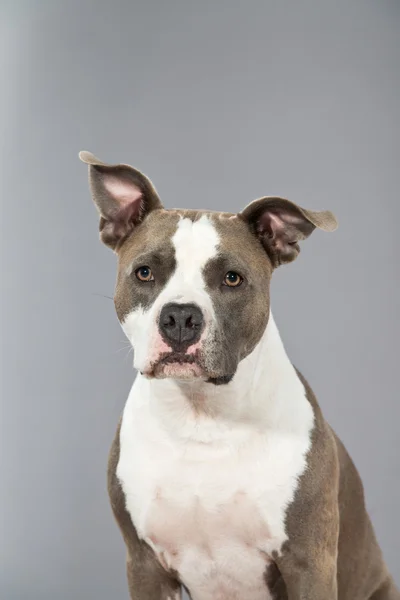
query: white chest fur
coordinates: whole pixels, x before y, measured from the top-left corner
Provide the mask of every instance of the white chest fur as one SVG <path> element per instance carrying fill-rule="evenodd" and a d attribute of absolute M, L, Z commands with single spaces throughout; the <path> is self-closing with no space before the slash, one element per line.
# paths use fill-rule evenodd
<path fill-rule="evenodd" d="M 289 361 L 280 361 L 266 385 L 264 367 L 252 364 L 252 388 L 245 393 L 246 369 L 256 358 L 250 356 L 241 366 L 232 384 L 214 389 L 212 398 L 203 398 L 204 403 L 214 403 L 218 416 L 195 412 L 187 398 L 188 388 L 183 390 L 171 381 L 150 382 L 140 377 L 136 380 L 125 408 L 120 435 L 120 457 L 117 473 L 126 497 L 126 505 L 139 536 L 150 544 L 165 567 L 175 569 L 191 593 L 193 600 L 264 600 L 268 598 L 264 578 L 271 553 L 279 550 L 286 539 L 285 518 L 287 507 L 293 499 L 299 477 L 305 469 L 313 421 L 313 411 L 305 396 L 304 389 Z M 264 361 L 276 333 L 273 322 L 269 326 L 269 344 L 262 349 Z"/>

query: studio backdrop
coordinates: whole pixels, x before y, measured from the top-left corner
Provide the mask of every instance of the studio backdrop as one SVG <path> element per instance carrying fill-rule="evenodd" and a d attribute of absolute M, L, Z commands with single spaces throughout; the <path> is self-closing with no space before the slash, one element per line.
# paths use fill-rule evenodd
<path fill-rule="evenodd" d="M 98 242 L 98 217 L 89 195 L 86 166 L 77 160 L 79 150 L 90 150 L 109 163 L 128 162 L 145 172 L 154 182 L 166 207 L 205 208 L 235 212 L 260 195 L 280 195 L 310 209 L 330 209 L 338 216 L 339 230 L 327 236 L 317 232 L 303 247 L 298 261 L 277 271 L 272 282 L 272 309 L 288 354 L 312 385 L 325 415 L 345 443 L 363 478 L 369 511 L 390 570 L 400 585 L 400 454 L 399 341 L 400 337 L 399 220 L 400 4 L 394 0 L 206 1 L 3 0 L 0 7 L 1 121 L 0 211 L 1 276 L 0 280 L 1 376 L 0 597 L 5 600 L 103 600 L 128 598 L 123 541 L 113 519 L 106 492 L 106 467 L 109 448 L 133 379 L 132 354 L 116 318 L 112 301 L 116 262 L 113 253 Z"/>

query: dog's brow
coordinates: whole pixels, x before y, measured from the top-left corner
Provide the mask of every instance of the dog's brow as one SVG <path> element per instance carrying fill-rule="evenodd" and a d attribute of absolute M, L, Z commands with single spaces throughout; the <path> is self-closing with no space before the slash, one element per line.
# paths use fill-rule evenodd
<path fill-rule="evenodd" d="M 150 250 L 137 255 L 132 259 L 128 268 L 128 273 L 131 273 L 133 269 L 142 266 L 151 266 L 155 263 L 161 264 L 166 257 L 162 249 L 156 250 Z"/>
<path fill-rule="evenodd" d="M 216 265 L 226 268 L 234 269 L 243 271 L 247 269 L 248 265 L 241 257 L 234 253 L 218 252 L 218 254 L 214 257 L 209 260 L 205 268 L 212 268 Z"/>
<path fill-rule="evenodd" d="M 134 257 L 133 261 L 132 259 L 132 264 L 136 264 L 140 262 L 152 260 L 153 261 L 161 261 L 163 257 L 162 252 L 157 250 L 155 251 L 150 250 L 146 252 L 143 252 Z"/>

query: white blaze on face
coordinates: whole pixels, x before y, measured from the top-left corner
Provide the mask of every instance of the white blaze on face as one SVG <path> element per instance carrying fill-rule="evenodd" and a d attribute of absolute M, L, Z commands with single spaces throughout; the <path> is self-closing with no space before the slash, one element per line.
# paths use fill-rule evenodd
<path fill-rule="evenodd" d="M 161 310 L 164 305 L 171 302 L 186 303 L 194 303 L 201 309 L 204 315 L 206 325 L 202 337 L 206 337 L 214 317 L 214 311 L 211 299 L 206 289 L 203 274 L 203 270 L 208 261 L 216 256 L 218 246 L 220 242 L 218 234 L 208 215 L 203 215 L 200 219 L 194 222 L 188 218 L 181 218 L 172 240 L 175 252 L 176 269 L 171 278 L 152 306 L 146 309 L 140 308 L 130 312 L 122 324 L 122 328 L 133 346 L 135 354 L 134 367 L 143 372 L 154 362 L 161 353 L 170 350 L 158 331 L 158 318 Z"/>

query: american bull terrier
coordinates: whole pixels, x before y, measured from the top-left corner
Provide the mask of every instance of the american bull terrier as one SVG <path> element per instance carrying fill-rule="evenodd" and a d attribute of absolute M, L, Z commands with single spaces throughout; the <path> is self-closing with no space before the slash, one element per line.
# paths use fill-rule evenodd
<path fill-rule="evenodd" d="M 112 508 L 127 548 L 127 576 L 132 600 L 180 600 L 183 585 L 194 600 L 266 600 L 273 598 L 296 600 L 400 600 L 400 594 L 387 570 L 364 504 L 363 487 L 355 467 L 339 438 L 325 421 L 312 390 L 288 359 L 270 310 L 270 279 L 275 268 L 296 258 L 300 242 L 316 228 L 331 232 L 338 226 L 332 212 L 312 212 L 280 197 L 266 197 L 253 201 L 239 214 L 192 210 L 165 210 L 151 181 L 139 171 L 125 164 L 107 165 L 88 152 L 80 152 L 80 159 L 88 164 L 91 193 L 100 214 L 100 238 L 118 255 L 118 273 L 114 300 L 118 318 L 134 350 L 134 364 L 138 374 L 128 398 L 110 453 L 107 484 Z"/>

